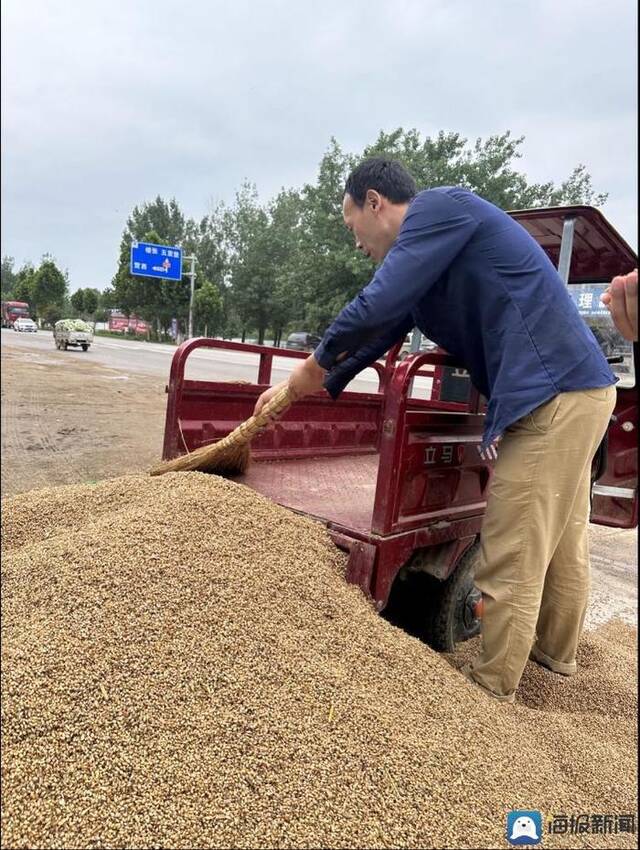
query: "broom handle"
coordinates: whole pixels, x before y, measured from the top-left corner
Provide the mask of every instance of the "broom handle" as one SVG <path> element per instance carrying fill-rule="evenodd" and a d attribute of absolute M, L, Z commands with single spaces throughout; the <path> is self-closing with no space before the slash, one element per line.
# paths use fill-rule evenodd
<path fill-rule="evenodd" d="M 281 390 L 267 403 L 263 407 L 260 412 L 242 423 L 215 445 L 230 445 L 240 441 L 250 441 L 292 404 L 293 400 L 289 392 L 288 385 Z"/>

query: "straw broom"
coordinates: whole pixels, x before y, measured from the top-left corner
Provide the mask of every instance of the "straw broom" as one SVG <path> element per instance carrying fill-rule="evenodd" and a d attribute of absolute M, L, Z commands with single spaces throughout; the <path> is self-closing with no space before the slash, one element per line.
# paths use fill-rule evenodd
<path fill-rule="evenodd" d="M 281 390 L 261 409 L 260 413 L 251 417 L 241 424 L 225 437 L 214 443 L 203 446 L 187 454 L 159 464 L 150 470 L 150 475 L 155 476 L 174 471 L 200 471 L 223 475 L 242 474 L 246 469 L 250 459 L 250 442 L 291 405 L 293 398 L 287 385 Z"/>

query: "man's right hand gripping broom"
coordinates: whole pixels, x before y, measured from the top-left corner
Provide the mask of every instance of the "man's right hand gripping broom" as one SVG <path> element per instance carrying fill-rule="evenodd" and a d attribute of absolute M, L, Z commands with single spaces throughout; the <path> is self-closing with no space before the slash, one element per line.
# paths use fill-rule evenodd
<path fill-rule="evenodd" d="M 279 392 L 286 387 L 292 402 L 319 391 L 323 388 L 326 372 L 317 362 L 312 354 L 295 368 L 288 379 L 271 387 L 261 394 L 256 403 L 253 414 L 257 415 L 264 406 L 268 402 Z"/>

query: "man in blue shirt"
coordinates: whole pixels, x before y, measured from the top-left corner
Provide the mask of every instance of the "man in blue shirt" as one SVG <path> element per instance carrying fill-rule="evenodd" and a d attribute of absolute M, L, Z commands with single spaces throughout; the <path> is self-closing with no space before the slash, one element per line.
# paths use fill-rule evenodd
<path fill-rule="evenodd" d="M 364 162 L 347 179 L 343 204 L 344 225 L 353 232 L 357 247 L 379 264 L 372 281 L 340 312 L 314 353 L 293 372 L 287 383 L 295 399 L 325 387 L 335 399 L 357 373 L 371 364 L 415 326 L 465 366 L 474 385 L 488 401 L 482 450 L 492 456 L 496 441 L 501 440 L 481 536 L 481 555 L 475 578 L 484 600 L 482 654 L 464 672 L 467 677 L 497 699 L 512 702 L 528 656 L 559 673 L 569 675 L 576 670 L 575 655 L 588 600 L 589 568 L 587 541 L 591 460 L 605 432 L 615 403 L 615 377 L 547 255 L 529 234 L 505 212 L 463 188 L 443 187 L 417 193 L 414 181 L 401 164 L 378 157 Z M 256 406 L 257 411 L 282 385 L 264 392 Z"/>

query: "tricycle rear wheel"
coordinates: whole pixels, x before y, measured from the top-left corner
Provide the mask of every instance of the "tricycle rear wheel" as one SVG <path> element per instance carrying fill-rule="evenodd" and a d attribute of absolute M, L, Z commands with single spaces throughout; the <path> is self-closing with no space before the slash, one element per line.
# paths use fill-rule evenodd
<path fill-rule="evenodd" d="M 437 584 L 429 598 L 423 630 L 423 639 L 437 651 L 452 652 L 455 648 L 456 644 L 470 639 L 479 634 L 481 624 L 479 613 L 481 606 L 481 594 L 474 584 L 475 565 L 479 554 L 479 543 L 474 543 L 461 557 L 451 575 L 444 581 Z"/>
<path fill-rule="evenodd" d="M 457 644 L 476 636 L 480 630 L 481 594 L 474 584 L 475 566 L 479 551 L 479 542 L 475 541 L 463 554 L 447 579 L 441 580 L 420 567 L 418 562 L 424 557 L 423 550 L 417 550 L 412 560 L 412 569 L 397 578 L 393 586 L 384 616 L 395 625 L 427 643 L 437 651 L 452 652 Z"/>

